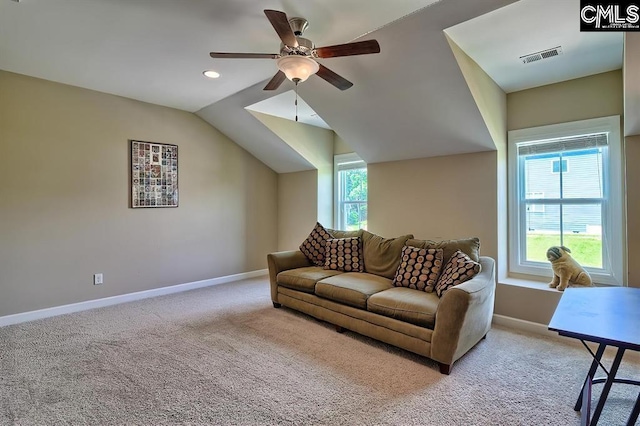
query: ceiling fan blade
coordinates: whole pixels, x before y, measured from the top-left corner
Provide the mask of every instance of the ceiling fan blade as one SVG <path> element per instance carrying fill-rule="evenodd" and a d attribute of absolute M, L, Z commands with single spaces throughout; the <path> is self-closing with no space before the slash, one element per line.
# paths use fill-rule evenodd
<path fill-rule="evenodd" d="M 279 57 L 279 55 L 275 54 L 250 53 L 238 53 L 216 52 L 211 52 L 210 55 L 213 58 L 232 58 L 255 59 L 275 59 Z"/>
<path fill-rule="evenodd" d="M 264 88 L 263 90 L 276 90 L 282 83 L 286 78 L 286 76 L 282 71 L 278 71 L 268 83 Z"/>
<path fill-rule="evenodd" d="M 344 44 L 324 47 L 316 48 L 316 53 L 319 58 L 327 58 L 345 56 L 379 53 L 380 51 L 380 46 L 376 40 L 366 40 L 368 41 L 363 41 Z"/>
<path fill-rule="evenodd" d="M 352 83 L 324 66 L 321 64 L 319 64 L 319 70 L 317 73 L 317 75 L 329 83 L 341 90 L 345 90 L 353 86 L 353 83 Z"/>
<path fill-rule="evenodd" d="M 266 9 L 264 12 L 270 22 L 282 41 L 286 46 L 293 47 L 298 47 L 298 42 L 295 36 L 285 13 L 280 11 Z"/>

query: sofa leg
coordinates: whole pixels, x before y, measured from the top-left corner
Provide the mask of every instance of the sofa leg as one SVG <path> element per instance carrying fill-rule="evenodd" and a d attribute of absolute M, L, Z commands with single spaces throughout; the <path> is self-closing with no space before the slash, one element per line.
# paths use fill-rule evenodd
<path fill-rule="evenodd" d="M 276 308 L 280 308 L 281 306 L 281 304 L 276 302 L 271 302 L 273 303 L 273 307 Z"/>
<path fill-rule="evenodd" d="M 346 330 L 342 327 L 337 325 L 335 325 L 335 328 L 338 333 L 342 333 Z"/>
<path fill-rule="evenodd" d="M 485 340 L 487 337 L 488 333 L 486 334 L 482 337 L 482 340 Z"/>
<path fill-rule="evenodd" d="M 452 365 L 448 364 L 441 363 L 437 363 L 439 364 L 440 373 L 442 374 L 449 375 L 451 371 Z"/>

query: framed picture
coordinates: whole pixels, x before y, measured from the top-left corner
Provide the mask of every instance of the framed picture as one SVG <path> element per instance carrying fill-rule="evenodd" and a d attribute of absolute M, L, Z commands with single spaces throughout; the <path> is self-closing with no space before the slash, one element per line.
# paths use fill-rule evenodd
<path fill-rule="evenodd" d="M 134 140 L 130 140 L 130 208 L 145 208 L 178 207 L 178 146 L 167 144 Z"/>

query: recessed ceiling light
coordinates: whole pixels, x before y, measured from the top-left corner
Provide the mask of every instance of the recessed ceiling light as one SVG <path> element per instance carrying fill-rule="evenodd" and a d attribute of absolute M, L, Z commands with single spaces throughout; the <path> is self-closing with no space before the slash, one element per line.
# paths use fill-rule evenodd
<path fill-rule="evenodd" d="M 209 78 L 215 79 L 216 78 L 220 77 L 220 75 L 218 72 L 211 70 L 207 70 L 203 72 L 203 75 Z"/>

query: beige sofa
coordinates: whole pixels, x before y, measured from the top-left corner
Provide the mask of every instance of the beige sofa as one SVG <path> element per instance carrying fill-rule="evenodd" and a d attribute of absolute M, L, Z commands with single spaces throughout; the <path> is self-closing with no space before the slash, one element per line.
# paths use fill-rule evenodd
<path fill-rule="evenodd" d="M 405 244 L 419 246 L 439 244 L 446 252 L 456 248 L 456 240 L 436 243 L 430 241 L 412 240 L 410 235 L 392 239 L 388 239 L 363 231 L 352 232 L 330 231 L 340 238 L 346 235 L 361 235 L 363 240 L 364 272 L 345 272 L 325 269 L 314 265 L 300 250 L 271 253 L 268 257 L 272 302 L 275 308 L 283 306 L 302 312 L 335 325 L 339 332 L 347 329 L 427 357 L 438 362 L 441 373 L 449 375 L 453 363 L 461 357 L 485 337 L 491 326 L 494 305 L 495 285 L 495 267 L 493 259 L 475 254 L 482 270 L 473 278 L 448 290 L 440 297 L 434 292 L 430 293 L 405 287 L 394 287 L 392 279 L 400 260 L 401 249 Z"/>

